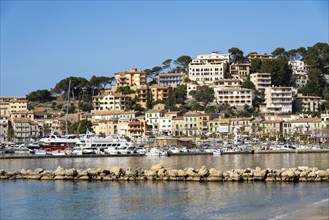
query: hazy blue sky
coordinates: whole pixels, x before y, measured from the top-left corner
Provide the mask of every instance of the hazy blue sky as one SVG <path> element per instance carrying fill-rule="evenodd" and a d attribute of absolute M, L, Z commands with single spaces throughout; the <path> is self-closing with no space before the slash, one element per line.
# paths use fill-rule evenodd
<path fill-rule="evenodd" d="M 53 88 L 57 82 L 69 76 L 79 76 L 89 79 L 93 75 L 112 75 L 117 72 L 134 67 L 141 69 L 151 68 L 162 63 L 166 59 L 175 59 L 182 55 L 188 55 L 194 58 L 198 55 L 215 51 L 227 52 L 230 47 L 237 47 L 241 49 L 247 54 L 253 51 L 261 53 L 269 53 L 278 47 L 283 47 L 288 50 L 294 48 L 311 46 L 318 42 L 328 42 L 328 0 L 326 1 L 182 1 L 163 1 L 159 2 L 151 1 L 68 1 L 1 1 L 1 81 L 0 95 L 25 95 L 34 90 Z"/>

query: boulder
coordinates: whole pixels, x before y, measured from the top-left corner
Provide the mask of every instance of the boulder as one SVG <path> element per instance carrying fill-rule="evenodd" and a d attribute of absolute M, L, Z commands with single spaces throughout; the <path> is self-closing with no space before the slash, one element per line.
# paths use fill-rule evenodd
<path fill-rule="evenodd" d="M 161 168 L 163 169 L 158 170 L 157 174 L 159 178 L 160 177 L 162 178 L 167 175 L 167 170 L 165 168 Z"/>
<path fill-rule="evenodd" d="M 120 177 L 123 173 L 123 169 L 119 167 L 115 166 L 111 168 L 111 174 L 112 172 L 115 176 Z"/>
<path fill-rule="evenodd" d="M 328 180 L 329 176 L 327 172 L 323 170 L 319 170 L 314 173 L 318 176 L 316 177 L 318 177 L 322 180 L 324 181 Z"/>
<path fill-rule="evenodd" d="M 233 170 L 229 171 L 228 170 L 229 178 L 228 180 L 235 181 L 239 181 L 243 180 L 242 177 L 238 172 L 239 171 Z"/>
<path fill-rule="evenodd" d="M 178 171 L 176 170 L 168 170 L 167 172 L 169 177 L 177 177 L 178 175 Z"/>
<path fill-rule="evenodd" d="M 209 176 L 214 177 L 222 177 L 222 171 L 217 170 L 213 168 L 212 167 L 209 171 Z"/>
<path fill-rule="evenodd" d="M 253 173 L 253 180 L 256 181 L 262 181 L 266 179 L 267 171 L 268 170 L 261 170 L 260 172 L 258 168 L 258 172 L 256 167 L 256 171 Z"/>
<path fill-rule="evenodd" d="M 45 170 L 42 168 L 36 168 L 34 172 L 36 174 L 40 174 Z"/>
<path fill-rule="evenodd" d="M 153 177 L 157 176 L 157 175 L 156 171 L 152 170 L 144 170 L 144 175 L 147 177 Z"/>
<path fill-rule="evenodd" d="M 282 173 L 281 174 L 281 179 L 282 181 L 286 181 L 291 182 L 296 180 L 296 176 L 294 171 L 289 169 L 290 170 L 287 170 Z"/>
<path fill-rule="evenodd" d="M 66 169 L 65 172 L 65 176 L 77 176 L 78 174 L 77 170 L 73 168 L 69 169 Z"/>
<path fill-rule="evenodd" d="M 182 169 L 180 169 L 177 171 L 177 175 L 180 177 L 186 177 L 187 176 L 186 172 Z"/>
<path fill-rule="evenodd" d="M 198 176 L 198 174 L 193 168 L 189 168 L 185 171 L 187 175 L 192 177 L 197 176 Z"/>
<path fill-rule="evenodd" d="M 199 169 L 198 174 L 199 176 L 206 177 L 209 175 L 209 170 L 204 166 L 203 166 Z"/>
<path fill-rule="evenodd" d="M 64 176 L 65 174 L 65 169 L 60 166 L 58 166 L 58 167 L 55 171 L 55 175 L 58 176 Z"/>
<path fill-rule="evenodd" d="M 55 178 L 53 176 L 43 175 L 41 178 L 41 180 L 52 180 Z"/>
<path fill-rule="evenodd" d="M 165 168 L 163 166 L 158 164 L 159 165 L 155 165 L 151 167 L 151 170 L 155 172 L 158 172 L 159 170 Z"/>

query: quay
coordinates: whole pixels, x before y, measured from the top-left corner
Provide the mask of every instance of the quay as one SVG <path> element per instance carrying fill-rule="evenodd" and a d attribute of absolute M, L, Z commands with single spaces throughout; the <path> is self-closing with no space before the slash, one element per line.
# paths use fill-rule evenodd
<path fill-rule="evenodd" d="M 172 169 L 166 168 L 161 165 L 154 165 L 149 169 L 145 169 L 140 167 L 136 169 L 132 169 L 131 167 L 123 168 L 115 166 L 110 169 L 97 168 L 81 169 L 65 169 L 60 166 L 58 166 L 56 170 L 46 170 L 42 168 L 38 168 L 34 170 L 27 169 L 23 169 L 19 171 L 8 171 L 0 170 L 0 180 L 28 180 L 67 181 L 183 181 L 206 182 L 329 182 L 329 168 L 325 170 L 320 170 L 316 167 L 301 166 L 293 168 L 272 169 L 268 168 L 264 169 L 257 167 L 253 169 L 248 168 L 244 169 L 236 169 L 225 171 L 218 170 L 213 168 L 208 169 L 204 166 L 197 169 L 193 168 L 177 169 Z"/>

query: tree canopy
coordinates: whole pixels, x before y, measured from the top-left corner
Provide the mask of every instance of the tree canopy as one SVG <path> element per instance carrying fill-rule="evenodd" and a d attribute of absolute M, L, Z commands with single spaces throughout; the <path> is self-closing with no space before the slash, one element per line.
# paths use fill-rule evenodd
<path fill-rule="evenodd" d="M 70 131 L 70 133 L 77 134 L 84 134 L 88 131 L 94 132 L 93 131 L 93 127 L 91 121 L 90 121 L 86 119 L 82 120 L 81 120 L 72 124 L 69 129 Z"/>
<path fill-rule="evenodd" d="M 42 90 L 37 90 L 30 93 L 25 97 L 30 101 L 34 101 L 45 102 L 50 101 L 54 98 L 51 95 L 49 90 L 44 89 Z"/>

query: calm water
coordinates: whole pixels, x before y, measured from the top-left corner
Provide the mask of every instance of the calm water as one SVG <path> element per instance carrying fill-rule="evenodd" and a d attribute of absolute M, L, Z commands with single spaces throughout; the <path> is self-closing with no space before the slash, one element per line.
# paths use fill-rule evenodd
<path fill-rule="evenodd" d="M 286 215 L 296 210 L 301 210 L 311 205 L 329 202 L 329 183 L 221 183 L 165 182 L 93 182 L 29 181 L 21 180 L 11 181 L 1 180 L 0 185 L 0 219 L 269 219 Z M 154 157 L 87 158 L 0 160 L 0 169 L 9 170 L 18 170 L 28 167 L 32 169 L 39 167 L 54 169 L 59 165 L 66 168 L 83 168 L 98 167 L 109 168 L 113 166 L 130 167 L 150 167 L 155 164 L 160 164 L 170 168 L 181 168 L 206 166 L 224 170 L 236 168 L 255 168 L 256 166 L 273 168 L 294 167 L 301 165 L 316 166 L 322 169 L 329 169 L 329 154 L 273 154 L 271 155 L 239 155 L 209 156 L 187 156 L 162 158 Z"/>
<path fill-rule="evenodd" d="M 19 170 L 23 168 L 27 168 L 34 169 L 39 167 L 51 170 L 56 169 L 58 165 L 59 165 L 65 168 L 74 168 L 78 169 L 95 168 L 101 167 L 102 168 L 109 169 L 114 166 L 138 168 L 137 167 L 149 168 L 153 165 L 157 164 L 161 164 L 166 167 L 174 169 L 191 167 L 195 168 L 199 168 L 204 165 L 211 169 L 211 167 L 222 170 L 227 170 L 237 168 L 254 168 L 258 167 L 265 168 L 279 169 L 283 167 L 291 167 L 304 166 L 317 167 L 320 169 L 329 169 L 329 153 L 310 153 L 302 154 L 288 153 L 286 154 L 265 154 L 231 155 L 216 156 L 210 155 L 181 156 L 163 157 L 149 157 L 145 156 L 141 157 L 110 157 L 88 158 L 57 158 L 35 159 L 18 159 L 0 160 L 0 169 L 7 170 Z"/>

